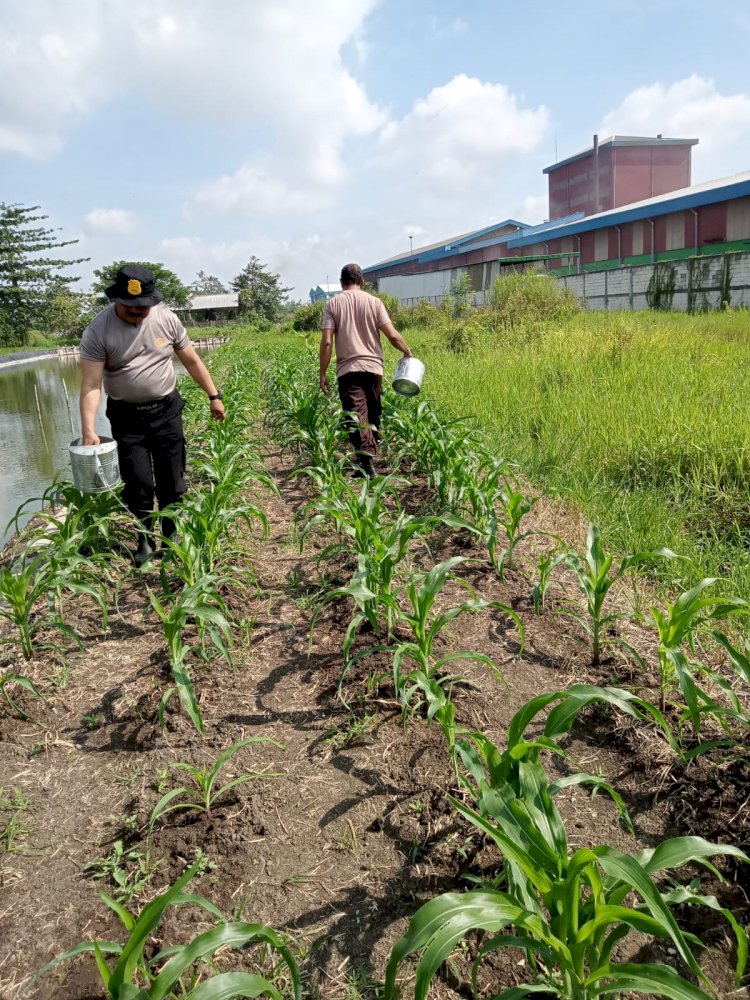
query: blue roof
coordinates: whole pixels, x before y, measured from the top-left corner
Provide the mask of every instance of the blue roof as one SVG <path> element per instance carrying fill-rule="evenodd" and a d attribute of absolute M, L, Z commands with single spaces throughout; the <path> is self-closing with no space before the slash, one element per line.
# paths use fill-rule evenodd
<path fill-rule="evenodd" d="M 750 196 L 750 171 L 733 176 L 682 189 L 616 209 L 583 218 L 579 221 L 557 220 L 536 230 L 515 235 L 506 242 L 510 248 L 532 245 L 536 242 L 542 242 L 656 217 L 723 201 Z M 543 241 L 537 238 L 543 232 Z"/>
<path fill-rule="evenodd" d="M 389 267 L 416 262 L 424 262 L 469 251 L 465 245 L 485 234 L 505 226 L 514 226 L 518 229 L 525 230 L 529 228 L 526 224 L 514 219 L 507 219 L 449 240 L 391 258 L 362 269 L 364 274 L 385 267 Z M 485 241 L 472 243 L 471 249 L 504 242 L 516 234 L 512 232 L 491 238 Z"/>

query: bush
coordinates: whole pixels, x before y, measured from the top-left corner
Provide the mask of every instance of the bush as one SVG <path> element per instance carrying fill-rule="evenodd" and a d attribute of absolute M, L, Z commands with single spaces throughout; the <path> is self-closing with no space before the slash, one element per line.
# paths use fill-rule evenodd
<path fill-rule="evenodd" d="M 418 327 L 427 328 L 435 326 L 441 321 L 445 314 L 445 310 L 435 305 L 426 299 L 422 299 L 415 305 L 407 308 L 403 310 L 404 318 L 404 325 L 410 327 Z"/>
<path fill-rule="evenodd" d="M 292 319 L 292 325 L 294 330 L 299 332 L 304 331 L 320 330 L 321 325 L 326 302 L 323 300 L 313 303 L 300 305 L 295 310 Z"/>
<path fill-rule="evenodd" d="M 376 291 L 370 292 L 382 301 L 394 326 L 398 329 L 407 324 L 409 312 L 406 308 L 401 306 L 400 301 L 395 297 L 384 292 Z"/>
<path fill-rule="evenodd" d="M 473 316 L 461 316 L 449 319 L 445 332 L 445 346 L 452 352 L 458 354 L 465 354 L 470 352 L 478 346 L 486 329 L 483 323 L 483 315 L 478 309 Z"/>
<path fill-rule="evenodd" d="M 563 288 L 553 276 L 533 270 L 497 277 L 489 293 L 489 306 L 494 324 L 503 327 L 525 326 L 550 321 L 566 319 L 580 310 L 580 305 L 572 292 Z"/>

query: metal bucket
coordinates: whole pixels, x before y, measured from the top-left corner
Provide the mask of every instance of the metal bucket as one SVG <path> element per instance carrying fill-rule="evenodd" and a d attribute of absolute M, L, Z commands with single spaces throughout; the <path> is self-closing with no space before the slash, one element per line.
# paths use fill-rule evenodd
<path fill-rule="evenodd" d="M 392 385 L 395 391 L 406 396 L 413 396 L 419 393 L 425 370 L 424 363 L 413 357 L 402 357 L 397 365 Z"/>
<path fill-rule="evenodd" d="M 99 445 L 82 445 L 79 438 L 70 443 L 69 452 L 74 485 L 83 493 L 98 493 L 112 490 L 120 484 L 120 477 L 117 444 L 113 439 L 101 436 Z"/>

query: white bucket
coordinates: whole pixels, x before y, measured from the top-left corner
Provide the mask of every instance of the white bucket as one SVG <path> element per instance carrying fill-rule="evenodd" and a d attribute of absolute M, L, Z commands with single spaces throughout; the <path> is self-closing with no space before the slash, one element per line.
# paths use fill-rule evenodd
<path fill-rule="evenodd" d="M 406 396 L 413 396 L 419 393 L 425 370 L 424 364 L 415 357 L 402 357 L 397 365 L 392 385 L 395 391 Z"/>
<path fill-rule="evenodd" d="M 96 445 L 82 445 L 79 438 L 72 441 L 69 447 L 73 483 L 82 493 L 98 493 L 112 490 L 120 484 L 120 475 L 118 458 L 117 443 L 110 438 L 100 436 L 100 443 Z"/>

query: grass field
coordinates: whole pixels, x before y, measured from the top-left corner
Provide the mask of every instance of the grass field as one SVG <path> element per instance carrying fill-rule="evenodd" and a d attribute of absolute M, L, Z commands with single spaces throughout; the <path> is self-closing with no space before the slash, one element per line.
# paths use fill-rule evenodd
<path fill-rule="evenodd" d="M 750 392 L 750 317 L 744 312 L 696 316 L 642 314 L 621 316 L 585 314 L 558 325 L 493 342 L 486 340 L 472 353 L 448 357 L 436 340 L 417 334 L 412 338 L 424 356 L 429 372 L 428 391 L 450 409 L 475 415 L 501 455 L 518 461 L 524 474 L 537 486 L 569 489 L 579 497 L 584 509 L 620 551 L 636 551 L 662 544 L 697 561 L 704 575 L 732 575 L 746 592 L 750 579 L 747 545 L 750 526 L 748 399 Z"/>

